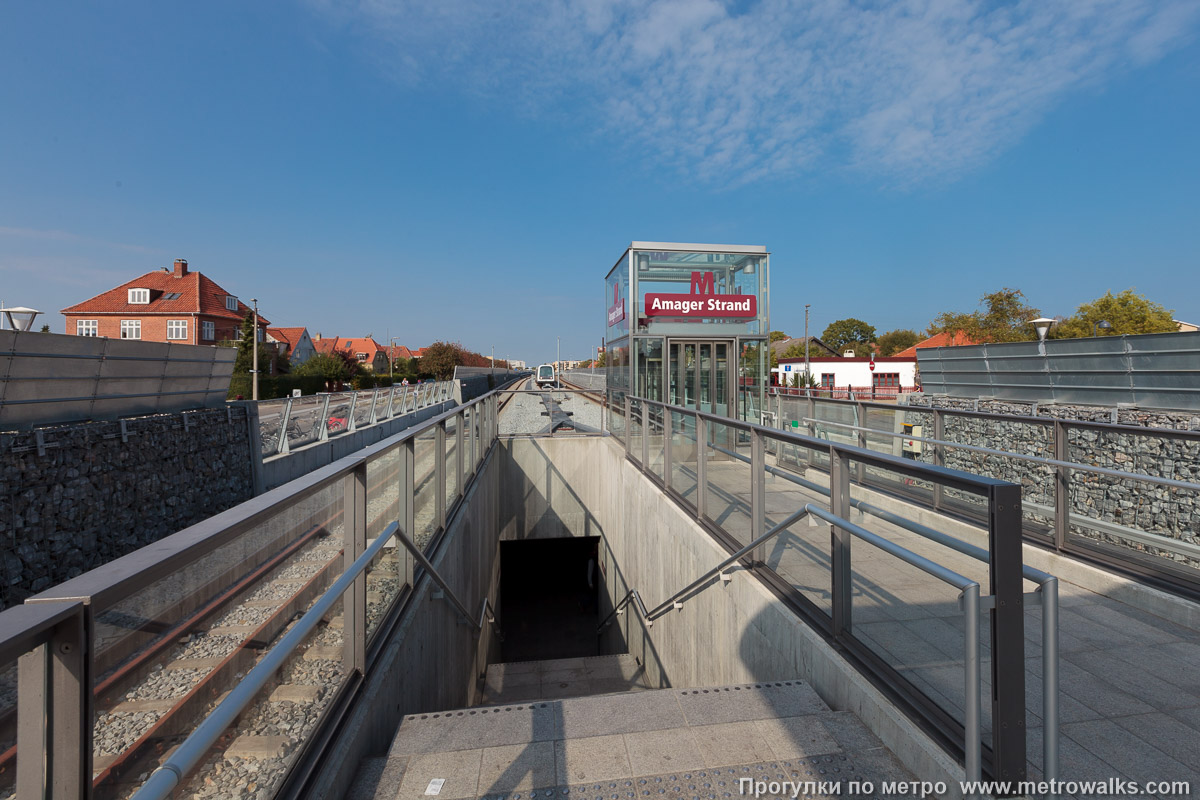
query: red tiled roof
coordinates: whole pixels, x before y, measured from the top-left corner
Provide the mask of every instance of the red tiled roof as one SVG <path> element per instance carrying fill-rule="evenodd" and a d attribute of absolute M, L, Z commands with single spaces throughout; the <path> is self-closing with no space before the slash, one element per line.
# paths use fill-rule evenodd
<path fill-rule="evenodd" d="M 226 309 L 225 300 L 229 293 L 202 273 L 189 271 L 181 277 L 167 270 L 157 270 L 145 274 L 92 298 L 61 310 L 62 314 L 117 314 L 136 315 L 194 313 L 239 320 L 252 310 L 239 300 L 237 312 Z M 150 289 L 151 301 L 147 304 L 129 304 L 127 291 L 134 288 Z M 259 321 L 261 326 L 269 326 L 269 321 L 260 314 Z M 179 293 L 179 298 L 167 299 L 168 294 Z"/>
<path fill-rule="evenodd" d="M 376 352 L 384 351 L 384 348 L 371 338 L 367 337 L 355 337 L 343 338 L 339 337 L 338 340 L 337 348 L 352 354 L 363 353 L 367 353 L 369 357 L 373 357 Z"/>
<path fill-rule="evenodd" d="M 327 354 L 332 353 L 337 347 L 339 336 L 330 338 L 314 339 L 313 343 L 317 352 Z"/>
<path fill-rule="evenodd" d="M 285 343 L 291 347 L 295 347 L 302 337 L 306 329 L 303 327 L 289 327 L 285 328 L 267 328 L 267 335 L 279 342 Z"/>
<path fill-rule="evenodd" d="M 917 343 L 911 347 L 895 354 L 893 358 L 915 358 L 917 349 L 934 347 L 957 346 L 973 345 L 979 343 L 969 338 L 963 331 L 951 332 L 942 332 Z"/>

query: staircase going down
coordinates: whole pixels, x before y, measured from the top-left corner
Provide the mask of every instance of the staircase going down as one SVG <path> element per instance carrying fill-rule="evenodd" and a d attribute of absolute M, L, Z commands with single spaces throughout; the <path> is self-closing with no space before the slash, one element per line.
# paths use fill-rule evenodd
<path fill-rule="evenodd" d="M 349 798 L 387 800 L 491 798 L 509 800 L 556 798 L 560 800 L 637 800 L 641 798 L 728 798 L 744 796 L 738 781 L 791 781 L 802 787 L 798 797 L 825 797 L 837 781 L 844 797 L 850 781 L 907 781 L 913 778 L 851 712 L 833 712 L 805 682 L 790 681 L 701 688 L 648 689 L 641 666 L 628 655 L 492 665 L 489 669 L 481 707 L 404 716 L 387 757 L 364 762 Z"/>

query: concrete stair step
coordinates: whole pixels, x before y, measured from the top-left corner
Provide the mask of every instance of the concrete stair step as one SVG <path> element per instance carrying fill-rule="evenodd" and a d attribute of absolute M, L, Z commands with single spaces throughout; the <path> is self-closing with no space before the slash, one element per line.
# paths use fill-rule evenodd
<path fill-rule="evenodd" d="M 783 774 L 792 779 L 910 779 L 895 759 L 852 713 L 831 711 L 807 684 L 796 680 L 689 689 L 661 689 L 469 708 L 404 717 L 383 767 L 371 763 L 376 798 L 423 798 L 432 780 L 445 780 L 438 796 L 453 798 L 493 797 L 538 789 L 573 790 L 566 797 L 642 793 L 651 787 L 669 789 L 682 780 L 679 790 L 705 797 L 722 797 L 741 778 Z M 537 668 L 508 665 L 496 674 L 505 675 L 538 674 Z M 588 667 L 555 665 L 543 674 Z"/>
<path fill-rule="evenodd" d="M 643 691 L 651 688 L 646 681 L 644 668 L 632 654 L 615 655 L 492 664 L 488 666 L 481 705 L 509 704 L 542 699 L 556 699 L 622 692 Z"/>

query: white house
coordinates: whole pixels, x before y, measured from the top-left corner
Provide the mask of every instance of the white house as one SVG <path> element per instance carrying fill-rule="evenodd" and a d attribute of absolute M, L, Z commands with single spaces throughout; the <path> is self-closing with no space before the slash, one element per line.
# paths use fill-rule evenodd
<path fill-rule="evenodd" d="M 818 386 L 844 395 L 849 388 L 859 397 L 881 396 L 890 397 L 898 394 L 916 391 L 917 361 L 915 357 L 851 357 L 810 357 L 809 362 L 811 372 Z M 780 358 L 777 367 L 772 370 L 772 385 L 792 387 L 795 377 L 804 372 L 804 358 Z"/>

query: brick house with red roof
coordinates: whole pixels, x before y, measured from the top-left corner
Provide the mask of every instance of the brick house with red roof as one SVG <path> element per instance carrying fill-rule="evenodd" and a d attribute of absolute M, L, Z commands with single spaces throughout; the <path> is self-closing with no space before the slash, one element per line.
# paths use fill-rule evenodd
<path fill-rule="evenodd" d="M 312 340 L 317 353 L 330 353 L 336 350 L 345 353 L 358 362 L 361 367 L 381 374 L 389 372 L 389 365 L 387 349 L 369 337 L 337 337 L 325 338 L 319 334 Z"/>
<path fill-rule="evenodd" d="M 189 271 L 186 259 L 176 259 L 172 271 L 165 268 L 150 272 L 81 303 L 62 309 L 68 334 L 199 345 L 215 345 L 221 341 L 239 339 L 242 321 L 252 309 L 200 272 Z M 264 341 L 263 332 L 270 322 L 259 315 L 259 341 Z"/>

